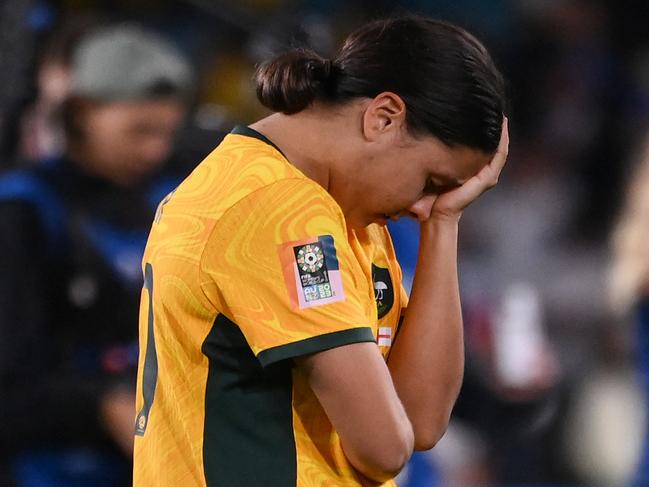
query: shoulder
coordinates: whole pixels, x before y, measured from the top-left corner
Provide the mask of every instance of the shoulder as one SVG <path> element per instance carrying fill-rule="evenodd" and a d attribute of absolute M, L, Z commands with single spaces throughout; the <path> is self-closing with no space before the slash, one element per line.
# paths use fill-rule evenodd
<path fill-rule="evenodd" d="M 43 217 L 41 210 L 27 199 L 17 198 L 3 198 L 0 194 L 0 247 L 2 254 L 6 259 L 7 264 L 12 266 L 18 262 L 22 263 L 27 259 L 35 259 L 39 255 L 43 255 L 50 247 L 58 242 L 57 236 L 52 234 L 56 229 L 49 228 Z"/>
<path fill-rule="evenodd" d="M 198 214 L 217 222 L 238 209 L 242 211 L 254 210 L 253 217 L 262 211 L 267 214 L 272 210 L 286 211 L 293 214 L 298 211 L 320 212 L 325 211 L 337 217 L 344 226 L 344 220 L 341 210 L 329 193 L 316 182 L 308 178 L 290 163 L 277 148 L 258 139 L 237 134 L 229 134 L 220 145 L 201 162 L 192 173 L 178 188 L 169 202 L 171 207 L 182 208 L 183 213 Z"/>
<path fill-rule="evenodd" d="M 220 238 L 228 240 L 238 235 L 247 240 L 270 239 L 275 242 L 297 241 L 312 235 L 331 234 L 346 239 L 347 235 L 343 213 L 335 201 L 323 188 L 313 181 L 305 178 L 285 178 L 262 186 L 233 202 L 216 222 L 215 229 Z"/>
<path fill-rule="evenodd" d="M 48 175 L 49 171 L 41 168 L 19 168 L 0 173 L 0 199 L 4 200 L 17 199 L 35 199 L 39 193 L 46 193 L 46 197 L 55 190 L 50 182 Z"/>
<path fill-rule="evenodd" d="M 339 219 L 341 224 L 344 224 L 344 218 L 341 209 L 331 195 L 316 182 L 304 177 L 293 177 L 276 180 L 260 187 L 238 202 L 244 205 L 247 199 L 248 203 L 269 205 L 263 208 L 267 211 L 275 209 L 298 215 L 303 217 L 314 216 L 319 213 L 326 213 Z"/>
<path fill-rule="evenodd" d="M 3 214 L 5 221 L 11 216 L 12 220 L 18 219 L 42 225 L 54 240 L 60 238 L 65 217 L 65 208 L 58 190 L 50 181 L 50 171 L 43 168 L 28 168 L 13 170 L 0 175 L 0 205 L 3 209 Z"/>
<path fill-rule="evenodd" d="M 239 168 L 245 167 L 250 174 L 256 172 L 265 177 L 275 177 L 279 179 L 285 177 L 300 176 L 299 171 L 289 163 L 280 150 L 268 141 L 238 133 L 232 133 L 227 135 L 219 145 L 202 161 L 207 165 L 217 164 L 219 167 L 228 166 Z"/>
<path fill-rule="evenodd" d="M 270 143 L 260 139 L 239 134 L 229 134 L 224 140 L 205 160 L 205 165 L 211 169 L 218 170 L 220 180 L 235 186 L 239 185 L 251 190 L 286 179 L 303 179 L 307 184 L 310 180 L 303 175 L 298 169 L 289 162 L 279 149 Z"/>

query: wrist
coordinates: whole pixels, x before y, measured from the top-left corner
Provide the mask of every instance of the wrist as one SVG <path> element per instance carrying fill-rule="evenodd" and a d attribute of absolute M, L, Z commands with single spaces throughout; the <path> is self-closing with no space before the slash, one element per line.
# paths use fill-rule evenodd
<path fill-rule="evenodd" d="M 429 221 L 431 220 L 443 222 L 452 222 L 456 223 L 460 220 L 462 215 L 462 211 L 452 211 L 432 210 L 430 216 L 428 219 Z"/>
<path fill-rule="evenodd" d="M 459 218 L 443 218 L 445 217 L 435 218 L 432 217 L 420 224 L 420 249 L 425 248 L 431 250 L 439 249 L 440 244 L 443 248 L 455 247 L 457 244 L 459 229 Z"/>
<path fill-rule="evenodd" d="M 459 225 L 461 214 L 452 214 L 434 213 L 426 220 L 421 222 L 421 232 L 427 232 L 438 233 L 447 229 L 450 229 L 456 231 Z"/>

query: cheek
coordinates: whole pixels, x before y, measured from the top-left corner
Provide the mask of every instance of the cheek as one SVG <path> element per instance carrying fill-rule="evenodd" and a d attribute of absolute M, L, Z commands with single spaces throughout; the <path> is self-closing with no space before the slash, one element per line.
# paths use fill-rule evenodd
<path fill-rule="evenodd" d="M 129 164 L 138 157 L 138 155 L 141 150 L 140 145 L 138 140 L 127 134 L 121 133 L 116 133 L 111 138 L 116 144 L 113 148 L 113 156 L 116 164 L 123 165 Z"/>
<path fill-rule="evenodd" d="M 124 152 L 123 147 L 123 142 L 120 137 L 110 131 L 100 131 L 93 128 L 86 133 L 85 141 L 90 153 L 92 154 L 94 159 L 99 159 L 103 161 L 109 161 L 120 156 Z"/>
<path fill-rule="evenodd" d="M 138 144 L 133 143 L 132 139 L 121 133 L 108 130 L 99 136 L 93 136 L 92 142 L 89 146 L 95 164 L 100 165 L 104 170 L 116 175 L 129 173 L 138 166 L 139 150 Z"/>
<path fill-rule="evenodd" d="M 423 190 L 425 182 L 425 177 L 412 171 L 398 173 L 392 182 L 392 199 L 394 203 L 404 207 L 409 206 L 423 196 Z"/>
<path fill-rule="evenodd" d="M 374 212 L 391 214 L 407 210 L 411 206 L 422 196 L 421 189 L 418 184 L 415 188 L 408 180 L 400 179 L 395 179 L 387 182 L 390 183 L 380 190 L 373 193 L 367 193 L 364 197 L 366 202 L 373 201 Z"/>
<path fill-rule="evenodd" d="M 90 118 L 87 125 L 86 138 L 93 151 L 103 154 L 115 154 L 115 157 L 120 157 L 129 152 L 131 144 L 127 135 L 127 127 L 120 118 L 115 116 L 111 113 L 105 114 L 100 112 L 97 116 Z"/>

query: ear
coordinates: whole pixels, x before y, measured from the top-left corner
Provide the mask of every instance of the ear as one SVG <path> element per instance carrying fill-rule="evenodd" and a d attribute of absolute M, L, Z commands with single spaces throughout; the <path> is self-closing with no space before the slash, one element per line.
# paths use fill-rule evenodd
<path fill-rule="evenodd" d="M 397 94 L 390 92 L 382 92 L 370 101 L 363 114 L 362 126 L 364 138 L 369 141 L 375 141 L 386 135 L 396 135 L 405 127 L 406 119 L 406 109 L 405 102 Z"/>

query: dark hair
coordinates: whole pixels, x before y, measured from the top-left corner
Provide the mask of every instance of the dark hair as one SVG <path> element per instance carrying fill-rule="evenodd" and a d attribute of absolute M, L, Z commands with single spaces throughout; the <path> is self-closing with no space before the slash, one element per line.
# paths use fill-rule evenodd
<path fill-rule="evenodd" d="M 500 138 L 505 102 L 503 79 L 484 46 L 473 36 L 461 28 L 445 22 L 416 16 L 410 16 L 371 22 L 350 35 L 334 59 L 328 60 L 309 50 L 299 49 L 281 55 L 259 67 L 256 74 L 257 95 L 262 104 L 274 111 L 292 114 L 303 110 L 317 100 L 335 104 L 359 97 L 374 97 L 385 91 L 392 91 L 401 97 L 406 104 L 408 129 L 414 134 L 432 134 L 449 146 L 462 145 L 488 152 L 495 152 Z"/>

